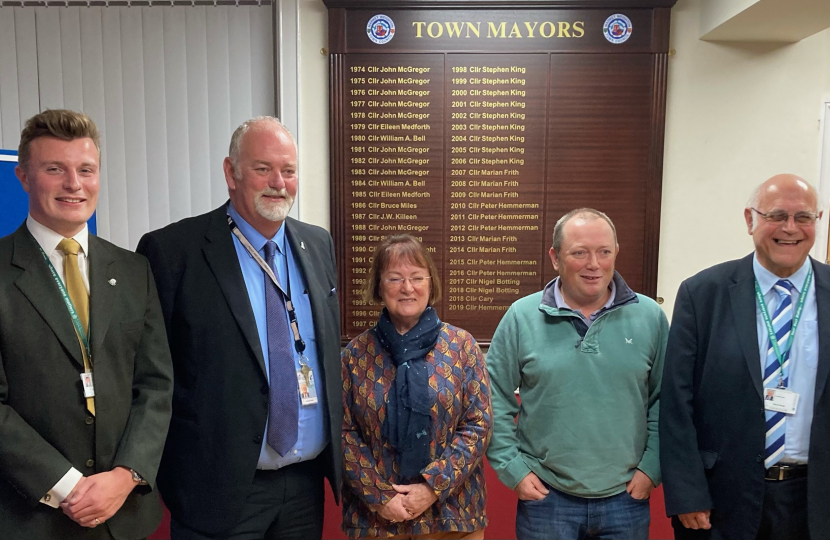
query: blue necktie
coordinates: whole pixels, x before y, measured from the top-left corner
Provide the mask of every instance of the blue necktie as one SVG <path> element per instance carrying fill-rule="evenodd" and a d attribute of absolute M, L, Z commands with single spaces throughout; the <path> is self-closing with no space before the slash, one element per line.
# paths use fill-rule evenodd
<path fill-rule="evenodd" d="M 790 334 L 793 316 L 791 293 L 793 286 L 788 280 L 779 280 L 774 287 L 780 298 L 780 302 L 772 318 L 772 323 L 783 359 L 783 368 L 779 362 L 771 341 L 769 342 L 764 373 L 764 389 L 777 388 L 782 375 L 785 388 L 788 382 L 788 373 L 790 350 L 784 350 Z M 765 414 L 766 422 L 766 432 L 764 461 L 766 469 L 775 464 L 783 457 L 785 447 L 786 415 L 780 412 L 766 410 Z"/>
<path fill-rule="evenodd" d="M 293 341 L 286 315 L 285 301 L 270 277 L 265 274 L 265 290 L 268 350 L 270 385 L 269 414 L 267 434 L 267 443 L 282 456 L 286 456 L 297 441 L 298 433 L 298 382 L 294 364 Z M 277 246 L 272 240 L 264 245 L 265 261 L 277 276 L 274 258 Z"/>

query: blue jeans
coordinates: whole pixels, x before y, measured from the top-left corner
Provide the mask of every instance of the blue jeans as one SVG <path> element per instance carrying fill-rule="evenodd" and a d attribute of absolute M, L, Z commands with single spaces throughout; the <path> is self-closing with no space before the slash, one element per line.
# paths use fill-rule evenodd
<path fill-rule="evenodd" d="M 650 514 L 649 501 L 635 499 L 625 491 L 613 496 L 595 499 L 572 496 L 556 490 L 546 485 L 551 493 L 543 499 L 535 501 L 519 500 L 517 509 L 516 534 L 518 540 L 567 539 L 579 540 L 588 539 L 609 539 L 648 540 L 649 536 Z"/>

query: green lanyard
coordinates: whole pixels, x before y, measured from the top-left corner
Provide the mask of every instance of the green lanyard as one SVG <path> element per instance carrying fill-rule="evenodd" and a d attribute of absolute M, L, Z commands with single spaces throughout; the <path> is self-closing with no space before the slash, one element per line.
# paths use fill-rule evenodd
<path fill-rule="evenodd" d="M 89 341 L 66 288 L 62 280 L 46 254 L 40 245 L 37 245 L 52 274 L 54 280 L 59 288 L 61 295 L 68 310 L 77 334 L 80 339 L 85 350 L 90 363 L 92 362 Z"/>
<path fill-rule="evenodd" d="M 759 285 L 756 278 L 755 283 L 756 297 L 761 310 L 763 320 L 767 329 L 769 338 L 779 363 L 780 370 L 779 381 L 779 388 L 783 388 L 784 384 L 783 363 L 784 365 L 783 354 L 779 348 L 778 341 L 769 314 L 768 309 Z M 795 334 L 801 317 L 808 289 L 812 280 L 812 267 L 810 266 L 801 290 L 794 314 L 791 328 L 786 345 L 785 351 L 790 351 L 793 343 Z"/>

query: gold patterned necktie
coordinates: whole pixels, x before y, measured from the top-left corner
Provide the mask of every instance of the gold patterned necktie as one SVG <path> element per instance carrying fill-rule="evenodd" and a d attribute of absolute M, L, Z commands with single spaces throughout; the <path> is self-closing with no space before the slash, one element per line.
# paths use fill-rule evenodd
<path fill-rule="evenodd" d="M 62 239 L 57 247 L 64 255 L 64 271 L 65 277 L 64 281 L 69 295 L 85 333 L 89 336 L 89 296 L 83 281 L 78 262 L 78 254 L 80 250 L 80 245 L 75 239 Z M 92 364 L 79 335 L 78 337 L 83 357 L 85 372 L 92 372 Z M 91 414 L 95 415 L 94 397 L 86 397 L 87 408 Z"/>

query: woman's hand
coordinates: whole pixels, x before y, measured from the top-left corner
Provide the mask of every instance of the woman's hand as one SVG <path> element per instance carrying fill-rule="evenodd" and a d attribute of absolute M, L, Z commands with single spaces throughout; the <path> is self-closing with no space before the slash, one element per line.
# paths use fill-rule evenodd
<path fill-rule="evenodd" d="M 412 519 L 420 515 L 436 501 L 438 497 L 427 483 L 417 483 L 419 484 L 401 485 L 393 484 L 393 488 L 399 493 L 395 498 L 402 496 L 402 504 L 405 511 L 408 515 L 407 519 Z"/>
<path fill-rule="evenodd" d="M 393 523 L 401 522 L 412 518 L 402 504 L 404 496 L 399 493 L 385 504 L 378 513 L 382 518 Z"/>

